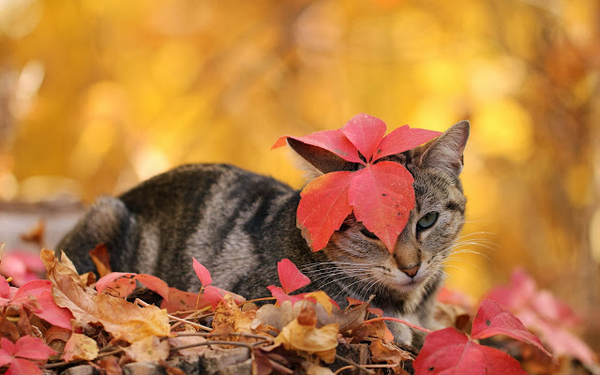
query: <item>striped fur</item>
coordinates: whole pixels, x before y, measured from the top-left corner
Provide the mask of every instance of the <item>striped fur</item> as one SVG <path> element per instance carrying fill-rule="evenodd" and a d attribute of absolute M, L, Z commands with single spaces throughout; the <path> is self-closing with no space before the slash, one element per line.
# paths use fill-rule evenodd
<path fill-rule="evenodd" d="M 154 274 L 180 290 L 197 291 L 201 285 L 191 266 L 191 256 L 195 257 L 211 271 L 215 285 L 250 298 L 268 296 L 267 285 L 278 284 L 276 265 L 280 259 L 289 258 L 314 281 L 306 290 L 323 289 L 342 306 L 348 296 L 365 300 L 375 293 L 374 305 L 383 309 L 387 315 L 405 318 L 422 325 L 431 327 L 434 296 L 444 277 L 442 265 L 463 225 L 466 200 L 458 177 L 462 166 L 462 153 L 469 134 L 469 122 L 460 122 L 428 144 L 388 159 L 401 163 L 413 174 L 416 204 L 392 254 L 351 215 L 334 235 L 324 251 L 312 252 L 296 226 L 296 211 L 301 193 L 277 180 L 245 171 L 229 165 L 186 165 L 150 179 L 117 198 L 101 197 L 59 245 L 73 261 L 80 273 L 95 270 L 88 253 L 99 243 L 104 243 L 109 251 L 112 270 Z M 335 169 L 351 170 L 354 166 L 334 159 L 319 163 L 314 162 L 314 149 L 290 146 L 310 164 L 313 176 Z M 413 340 L 413 332 L 402 325 L 391 324 L 390 328 L 399 342 L 419 345 L 420 338 Z M 430 212 L 438 212 L 438 219 L 430 229 L 418 230 L 418 221 Z M 413 278 L 403 271 L 418 264 L 420 268 Z"/>

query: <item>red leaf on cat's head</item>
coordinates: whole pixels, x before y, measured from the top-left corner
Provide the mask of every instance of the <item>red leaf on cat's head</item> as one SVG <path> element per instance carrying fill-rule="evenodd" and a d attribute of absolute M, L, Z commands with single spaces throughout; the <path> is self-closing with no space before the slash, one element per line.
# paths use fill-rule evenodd
<path fill-rule="evenodd" d="M 297 213 L 297 223 L 303 235 L 313 250 L 318 251 L 325 247 L 333 234 L 341 225 L 347 216 L 354 212 L 358 220 L 362 221 L 366 228 L 377 235 L 392 253 L 397 239 L 404 228 L 408 219 L 408 214 L 415 204 L 412 175 L 402 165 L 391 162 L 378 162 L 381 158 L 409 150 L 438 136 L 441 133 L 420 129 L 411 129 L 407 126 L 397 129 L 384 137 L 386 126 L 384 122 L 370 115 L 357 114 L 340 130 L 315 132 L 304 137 L 281 137 L 273 147 L 283 146 L 288 138 L 328 151 L 348 161 L 359 164 L 366 168 L 353 172 L 345 171 L 336 171 L 330 172 L 313 180 L 304 188 Z"/>
<path fill-rule="evenodd" d="M 504 352 L 494 348 L 484 346 L 468 339 L 466 335 L 453 328 L 447 328 L 432 333 L 427 336 L 423 347 L 413 363 L 415 375 L 430 374 L 450 374 L 473 375 L 478 374 L 515 375 L 528 375 L 520 366 L 518 361 Z"/>
<path fill-rule="evenodd" d="M 207 268 L 205 267 L 199 262 L 194 258 L 193 259 L 193 267 L 202 285 L 202 286 L 206 287 L 212 283 L 212 278 Z"/>
<path fill-rule="evenodd" d="M 278 264 L 278 272 L 281 285 L 286 294 L 293 292 L 309 284 L 311 281 L 309 278 L 300 272 L 293 262 L 286 258 L 281 260 Z"/>
<path fill-rule="evenodd" d="M 414 206 L 415 199 L 413 185 L 413 178 L 409 171 L 398 163 L 385 161 L 373 165 L 369 165 L 360 171 L 355 172 L 349 188 L 349 201 L 352 206 L 356 219 L 362 222 L 368 230 L 374 233 L 386 246 L 389 251 L 393 252 L 399 235 L 404 228 L 408 220 L 410 212 Z"/>
<path fill-rule="evenodd" d="M 371 161 L 372 157 L 383 138 L 387 129 L 386 124 L 381 120 L 375 117 L 365 114 L 358 114 L 348 121 L 341 131 L 363 156 L 367 162 Z"/>
<path fill-rule="evenodd" d="M 297 225 L 301 230 L 304 237 L 314 251 L 320 250 L 326 246 L 332 234 L 340 227 L 343 222 L 352 212 L 352 208 L 348 201 L 348 192 L 351 180 L 354 176 L 352 172 L 343 171 L 325 174 L 311 181 L 304 189 L 301 194 L 302 198 L 297 209 Z"/>

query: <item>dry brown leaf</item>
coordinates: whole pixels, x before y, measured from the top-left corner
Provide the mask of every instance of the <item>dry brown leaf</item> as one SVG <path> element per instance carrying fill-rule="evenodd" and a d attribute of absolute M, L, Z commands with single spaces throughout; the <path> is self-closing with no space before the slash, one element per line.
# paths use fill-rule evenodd
<path fill-rule="evenodd" d="M 470 332 L 471 317 L 466 309 L 460 306 L 447 304 L 438 302 L 435 307 L 434 316 L 434 320 L 440 325 L 445 328 L 448 327 L 454 327 L 464 332 Z"/>
<path fill-rule="evenodd" d="M 99 275 L 102 277 L 112 272 L 110 265 L 110 256 L 105 245 L 103 244 L 98 244 L 94 249 L 90 251 L 90 256 L 95 265 Z"/>
<path fill-rule="evenodd" d="M 275 344 L 282 344 L 286 349 L 302 351 L 311 354 L 315 354 L 327 363 L 332 363 L 335 358 L 336 348 L 338 344 L 337 336 L 339 332 L 339 324 L 336 323 L 327 325 L 320 328 L 316 328 L 316 314 L 312 304 L 303 304 L 304 306 L 298 318 L 294 319 L 287 325 L 283 329 L 275 339 Z M 309 325 L 305 325 L 301 323 L 309 323 Z"/>
<path fill-rule="evenodd" d="M 165 359 L 169 356 L 170 348 L 168 340 L 162 340 L 155 336 L 148 336 L 134 343 L 130 346 L 124 349 L 128 357 L 134 361 L 138 362 L 167 360 Z"/>
<path fill-rule="evenodd" d="M 123 299 L 103 294 L 94 294 L 88 293 L 76 272 L 72 268 L 56 259 L 53 252 L 49 250 L 42 250 L 42 259 L 46 265 L 48 278 L 53 284 L 52 294 L 57 305 L 69 309 L 81 325 L 86 326 L 92 323 L 99 323 L 116 338 L 132 343 L 150 336 L 169 336 L 170 328 L 166 310 L 162 310 L 152 305 L 142 308 Z"/>
<path fill-rule="evenodd" d="M 45 229 L 45 221 L 41 218 L 36 224 L 36 225 L 26 232 L 21 234 L 20 237 L 22 241 L 32 243 L 41 247 L 44 245 Z"/>
<path fill-rule="evenodd" d="M 230 294 L 226 294 L 221 302 L 216 306 L 213 322 L 213 333 L 233 332 L 242 333 L 252 333 L 252 323 L 256 315 L 256 310 L 250 310 L 242 311 L 241 309 Z"/>
<path fill-rule="evenodd" d="M 96 341 L 82 334 L 73 333 L 65 345 L 61 358 L 67 362 L 75 360 L 82 360 L 91 361 L 97 358 L 99 350 Z"/>
<path fill-rule="evenodd" d="M 99 367 L 103 370 L 106 375 L 123 375 L 123 370 L 119 363 L 119 359 L 115 356 L 109 356 L 101 358 L 98 362 Z"/>
<path fill-rule="evenodd" d="M 370 349 L 372 354 L 371 358 L 373 362 L 387 362 L 388 364 L 392 364 L 399 365 L 401 362 L 414 359 L 411 353 L 403 350 L 398 347 L 391 342 L 378 339 L 371 342 Z"/>

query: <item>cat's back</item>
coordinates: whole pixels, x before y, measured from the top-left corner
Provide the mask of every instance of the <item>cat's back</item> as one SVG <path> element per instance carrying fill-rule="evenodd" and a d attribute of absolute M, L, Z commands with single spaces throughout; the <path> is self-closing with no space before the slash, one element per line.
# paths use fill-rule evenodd
<path fill-rule="evenodd" d="M 59 246 L 75 261 L 80 273 L 94 269 L 87 253 L 98 243 L 104 243 L 109 251 L 112 270 L 153 274 L 168 281 L 170 285 L 184 289 L 190 288 L 189 281 L 194 279 L 190 259 L 194 257 L 214 272 L 222 287 L 226 287 L 234 281 L 226 278 L 232 275 L 231 265 L 249 263 L 267 249 L 283 248 L 290 239 L 298 237 L 295 226 L 295 212 L 300 194 L 289 186 L 273 178 L 251 172 L 226 164 L 192 164 L 181 166 L 147 180 L 118 197 L 104 197 L 91 207 L 85 216 Z"/>

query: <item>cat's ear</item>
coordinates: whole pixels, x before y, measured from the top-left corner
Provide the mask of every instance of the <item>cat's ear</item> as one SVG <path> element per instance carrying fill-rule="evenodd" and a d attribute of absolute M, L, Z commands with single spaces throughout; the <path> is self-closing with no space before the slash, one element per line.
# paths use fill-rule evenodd
<path fill-rule="evenodd" d="M 451 127 L 440 136 L 429 143 L 423 146 L 417 151 L 418 155 L 419 164 L 422 168 L 427 167 L 432 167 L 444 169 L 454 175 L 458 176 L 462 170 L 463 164 L 463 153 L 469 136 L 470 128 L 470 123 L 466 120 L 457 123 Z"/>
<path fill-rule="evenodd" d="M 288 144 L 298 157 L 296 158 L 300 168 L 308 173 L 309 179 L 315 178 L 323 174 L 336 171 L 351 171 L 356 169 L 356 164 L 345 160 L 331 152 L 318 147 L 307 144 L 296 140 L 292 138 L 288 138 L 287 141 Z"/>

